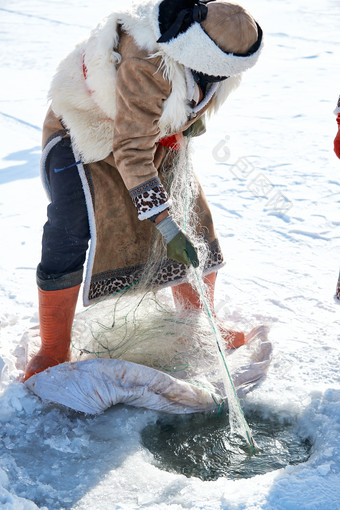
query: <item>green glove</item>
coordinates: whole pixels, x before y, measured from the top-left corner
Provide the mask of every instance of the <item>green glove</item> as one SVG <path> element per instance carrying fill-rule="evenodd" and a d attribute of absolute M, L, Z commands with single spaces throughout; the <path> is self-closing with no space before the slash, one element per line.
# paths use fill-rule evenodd
<path fill-rule="evenodd" d="M 181 262 L 187 265 L 191 265 L 195 268 L 199 267 L 199 262 L 196 250 L 192 244 L 181 230 L 167 245 L 167 254 L 168 258 Z"/>
<path fill-rule="evenodd" d="M 194 268 L 198 267 L 199 263 L 196 250 L 190 241 L 170 215 L 155 226 L 163 236 L 167 244 L 167 256 L 171 259 L 189 265 L 193 265 Z"/>

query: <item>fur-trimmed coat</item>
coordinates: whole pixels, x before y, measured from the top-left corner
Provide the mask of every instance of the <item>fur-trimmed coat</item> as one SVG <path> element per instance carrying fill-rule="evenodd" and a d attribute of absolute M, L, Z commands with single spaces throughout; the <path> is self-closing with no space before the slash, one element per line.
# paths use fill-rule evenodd
<path fill-rule="evenodd" d="M 202 99 L 191 72 L 161 51 L 151 36 L 148 18 L 134 14 L 114 14 L 92 32 L 89 38 L 80 44 L 61 62 L 53 79 L 50 91 L 51 106 L 44 122 L 43 139 L 42 175 L 48 189 L 44 166 L 50 149 L 62 136 L 70 136 L 76 157 L 80 160 L 78 167 L 83 184 L 89 215 L 91 243 L 84 289 L 84 305 L 109 294 L 114 294 L 130 287 L 139 280 L 141 272 L 148 259 L 155 230 L 151 222 L 139 221 L 128 190 L 158 176 L 162 179 L 165 158 L 168 166 L 173 161 L 169 149 L 158 142 L 166 136 L 186 132 L 190 126 L 197 125 L 203 114 L 217 110 L 240 80 L 240 76 L 230 78 L 224 82 L 213 84 Z M 197 233 L 205 238 L 209 248 L 202 270 L 206 274 L 219 269 L 224 263 L 215 233 L 209 208 L 200 187 L 194 207 L 198 218 Z M 153 280 L 156 286 L 172 285 L 185 281 L 187 267 L 174 261 L 164 260 Z"/>
<path fill-rule="evenodd" d="M 168 56 L 155 41 L 152 25 L 148 12 L 154 8 L 154 1 L 131 12 L 111 15 L 93 31 L 88 39 L 77 46 L 61 63 L 52 82 L 49 94 L 52 109 L 56 116 L 61 118 L 71 135 L 73 145 L 84 163 L 104 160 L 113 152 L 117 167 L 128 190 L 157 175 L 153 160 L 158 139 L 182 132 L 205 112 L 210 113 L 218 109 L 232 90 L 239 84 L 240 76 L 232 77 L 224 82 L 212 85 L 210 91 L 200 104 L 196 105 L 194 99 L 197 87 L 189 70 Z M 45 133 L 44 138 L 48 137 L 50 133 Z"/>

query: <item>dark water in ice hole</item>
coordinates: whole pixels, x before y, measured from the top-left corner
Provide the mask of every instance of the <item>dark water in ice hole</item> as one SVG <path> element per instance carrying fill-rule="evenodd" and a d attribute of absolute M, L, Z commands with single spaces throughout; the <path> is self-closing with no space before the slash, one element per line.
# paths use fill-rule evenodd
<path fill-rule="evenodd" d="M 306 462 L 311 454 L 312 443 L 310 439 L 299 437 L 296 427 L 293 423 L 281 423 L 278 418 L 265 419 L 261 416 L 253 413 L 246 416 L 247 420 L 260 451 L 255 455 L 251 454 L 250 446 L 242 439 L 230 434 L 228 414 L 219 417 L 215 415 L 165 416 L 158 419 L 156 423 L 145 427 L 141 433 L 142 443 L 154 456 L 156 465 L 164 470 L 183 474 L 188 477 L 195 476 L 205 481 L 214 480 L 223 477 L 231 479 L 248 478 L 290 465 Z"/>

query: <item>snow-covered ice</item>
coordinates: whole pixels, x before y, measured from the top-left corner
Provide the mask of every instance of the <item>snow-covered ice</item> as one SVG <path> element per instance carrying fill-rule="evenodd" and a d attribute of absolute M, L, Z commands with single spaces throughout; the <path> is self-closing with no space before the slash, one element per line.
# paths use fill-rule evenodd
<path fill-rule="evenodd" d="M 206 509 L 269 510 L 307 509 L 319 510 L 340 509 L 340 390 L 339 371 L 340 307 L 333 299 L 340 263 L 340 162 L 331 150 L 337 127 L 333 113 L 339 92 L 340 8 L 338 0 L 263 0 L 242 2 L 263 26 L 266 47 L 257 66 L 247 73 L 239 90 L 232 95 L 220 113 L 209 121 L 208 132 L 194 144 L 194 164 L 210 203 L 227 263 L 218 278 L 218 310 L 236 326 L 248 329 L 262 322 L 271 325 L 270 338 L 274 347 L 272 364 L 265 382 L 241 401 L 246 412 L 254 410 L 262 416 L 294 423 L 298 434 L 313 441 L 309 461 L 247 479 L 206 481 L 158 469 L 150 452 L 141 445 L 140 430 L 158 418 L 156 412 L 117 406 L 96 417 L 88 417 L 53 406 L 45 406 L 17 380 L 24 368 L 23 332 L 38 323 L 35 269 L 39 261 L 42 226 L 45 220 L 47 200 L 39 180 L 40 139 L 48 86 L 57 63 L 90 28 L 119 4 L 118 0 L 96 2 L 69 0 L 0 0 L 0 228 L 1 234 L 0 279 L 0 507 L 8 510 L 53 509 Z"/>

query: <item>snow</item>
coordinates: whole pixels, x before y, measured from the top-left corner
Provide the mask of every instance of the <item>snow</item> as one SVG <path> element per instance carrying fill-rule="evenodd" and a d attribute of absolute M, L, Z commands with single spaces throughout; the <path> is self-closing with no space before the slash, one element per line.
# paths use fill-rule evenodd
<path fill-rule="evenodd" d="M 246 479 L 220 479 L 210 482 L 160 470 L 139 440 L 142 427 L 158 418 L 156 412 L 117 406 L 94 419 L 42 403 L 17 380 L 25 366 L 22 333 L 38 323 L 35 269 L 39 261 L 42 226 L 45 220 L 47 200 L 39 180 L 39 159 L 41 127 L 46 108 L 46 92 L 57 62 L 102 18 L 119 4 L 118 0 L 86 1 L 0 0 L 0 137 L 0 229 L 2 238 L 0 260 L 0 507 L 6 509 L 125 509 L 150 508 L 178 510 L 185 509 L 275 510 L 302 509 L 324 510 L 340 508 L 340 454 L 339 307 L 333 299 L 339 269 L 340 237 L 339 205 L 340 201 L 339 163 L 331 149 L 337 126 L 333 114 L 339 92 L 338 35 L 340 7 L 336 0 L 263 0 L 242 2 L 256 17 L 264 30 L 266 47 L 257 66 L 246 75 L 241 86 L 218 115 L 210 120 L 207 134 L 195 143 L 194 163 L 210 203 L 228 265 L 218 274 L 218 313 L 227 316 L 234 325 L 248 329 L 261 322 L 271 325 L 270 338 L 274 346 L 273 361 L 266 381 L 241 402 L 245 411 L 255 410 L 262 415 L 295 422 L 300 434 L 313 440 L 312 454 L 307 462 Z"/>

